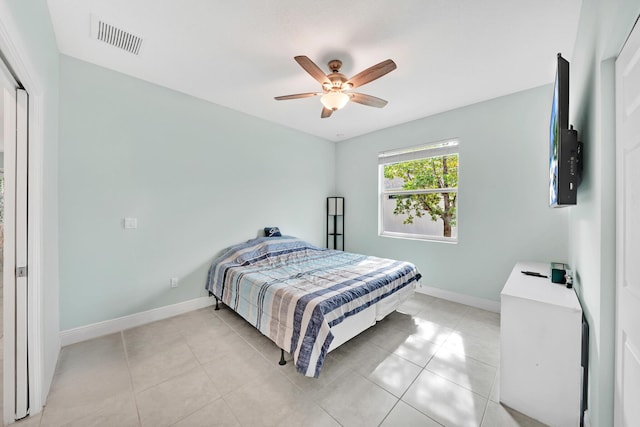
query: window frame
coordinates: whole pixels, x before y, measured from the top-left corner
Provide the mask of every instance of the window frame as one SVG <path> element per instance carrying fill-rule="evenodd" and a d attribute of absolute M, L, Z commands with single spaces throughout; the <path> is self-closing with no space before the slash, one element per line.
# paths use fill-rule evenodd
<path fill-rule="evenodd" d="M 411 240 L 432 241 L 445 243 L 458 244 L 459 238 L 458 227 L 457 223 L 459 207 L 458 189 L 460 184 L 459 180 L 460 154 L 460 138 L 451 138 L 421 145 L 380 152 L 378 157 L 378 235 L 382 237 L 397 238 Z M 441 235 L 409 233 L 390 231 L 384 231 L 384 201 L 391 196 L 397 196 L 419 194 L 433 194 L 435 193 L 456 193 L 456 237 L 446 237 Z M 384 190 L 384 167 L 387 165 L 454 154 L 458 156 L 458 187 L 425 189 L 407 190 Z"/>

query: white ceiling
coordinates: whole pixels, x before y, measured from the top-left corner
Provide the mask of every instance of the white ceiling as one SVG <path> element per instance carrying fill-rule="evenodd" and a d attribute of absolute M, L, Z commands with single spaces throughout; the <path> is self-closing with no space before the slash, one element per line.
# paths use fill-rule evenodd
<path fill-rule="evenodd" d="M 64 54 L 207 100 L 213 103 L 333 141 L 343 140 L 459 107 L 549 83 L 554 80 L 556 52 L 571 60 L 582 0 L 277 0 L 48 0 L 59 50 Z M 274 96 L 319 91 L 321 86 L 293 60 L 295 55 L 306 55 L 328 73 L 327 61 L 336 58 L 343 61 L 343 73 L 349 77 L 385 59 L 394 59 L 398 68 L 380 79 L 361 87 L 356 91 L 389 100 L 389 104 L 381 109 L 351 103 L 327 119 L 320 119 L 321 105 L 318 97 L 275 102 Z M 90 37 L 92 16 L 144 39 L 138 56 Z"/>

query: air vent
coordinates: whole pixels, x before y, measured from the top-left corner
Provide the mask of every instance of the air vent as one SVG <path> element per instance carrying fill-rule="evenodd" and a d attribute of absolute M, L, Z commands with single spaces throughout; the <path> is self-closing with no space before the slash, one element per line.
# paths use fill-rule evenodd
<path fill-rule="evenodd" d="M 97 39 L 113 46 L 124 50 L 133 54 L 138 55 L 140 50 L 143 39 L 139 37 L 102 21 L 96 19 L 92 24 L 94 36 Z"/>

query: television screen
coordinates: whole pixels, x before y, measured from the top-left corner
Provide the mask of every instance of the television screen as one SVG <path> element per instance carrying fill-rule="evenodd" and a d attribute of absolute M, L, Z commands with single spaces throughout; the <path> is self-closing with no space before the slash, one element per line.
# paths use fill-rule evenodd
<path fill-rule="evenodd" d="M 550 134 L 549 141 L 550 145 L 549 150 L 549 182 L 550 186 L 549 191 L 549 201 L 550 205 L 556 205 L 558 199 L 557 195 L 558 185 L 558 151 L 559 137 L 558 114 L 558 82 L 556 77 L 550 124 Z"/>
<path fill-rule="evenodd" d="M 561 169 L 565 168 L 561 161 L 562 155 L 562 138 L 568 128 L 569 92 L 569 63 L 558 53 L 557 60 L 557 68 L 555 81 L 550 124 L 549 147 L 549 202 L 550 206 L 557 206 L 563 203 L 564 197 L 559 197 L 560 193 L 565 193 L 565 189 L 561 187 L 563 179 L 559 178 L 565 173 Z"/>

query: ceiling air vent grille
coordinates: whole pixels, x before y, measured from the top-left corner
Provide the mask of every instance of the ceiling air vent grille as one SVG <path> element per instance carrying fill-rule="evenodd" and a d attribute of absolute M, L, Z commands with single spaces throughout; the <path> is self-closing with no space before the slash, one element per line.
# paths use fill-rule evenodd
<path fill-rule="evenodd" d="M 141 38 L 104 22 L 99 20 L 97 23 L 97 39 L 116 47 L 124 50 L 138 56 L 142 42 Z"/>

